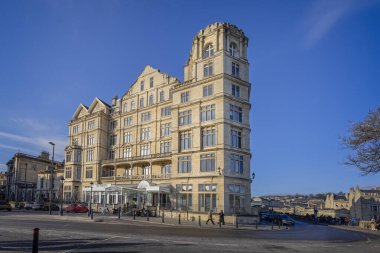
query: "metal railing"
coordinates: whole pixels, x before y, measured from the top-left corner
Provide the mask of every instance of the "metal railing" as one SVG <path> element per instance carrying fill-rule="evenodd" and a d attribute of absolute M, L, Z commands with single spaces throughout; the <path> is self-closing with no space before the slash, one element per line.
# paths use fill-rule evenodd
<path fill-rule="evenodd" d="M 167 173 L 166 174 L 152 175 L 134 175 L 118 176 L 117 175 L 116 180 L 120 181 L 127 180 L 135 180 L 152 179 L 167 179 L 171 178 L 171 174 Z M 113 180 L 114 177 L 102 177 L 103 180 Z"/>
<path fill-rule="evenodd" d="M 163 158 L 167 158 L 172 156 L 172 153 L 170 152 L 166 153 L 160 153 L 142 156 L 137 156 L 122 158 L 118 158 L 114 159 L 104 160 L 102 163 L 103 165 L 108 164 L 108 165 L 110 164 L 122 162 L 127 162 L 140 161 L 144 161 L 148 162 L 150 160 Z"/>

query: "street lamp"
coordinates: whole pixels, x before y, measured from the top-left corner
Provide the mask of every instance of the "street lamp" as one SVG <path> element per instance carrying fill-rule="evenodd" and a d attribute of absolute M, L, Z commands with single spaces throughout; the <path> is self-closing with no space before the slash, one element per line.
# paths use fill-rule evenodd
<path fill-rule="evenodd" d="M 53 146 L 52 161 L 52 163 L 53 167 L 49 168 L 50 172 L 51 180 L 50 184 L 49 205 L 49 215 L 53 214 L 52 213 L 51 206 L 52 198 L 52 194 L 53 178 L 54 162 L 54 155 L 55 143 L 51 142 L 48 143 Z"/>
<path fill-rule="evenodd" d="M 93 219 L 92 206 L 92 196 L 93 182 L 91 182 L 90 185 L 90 190 L 91 188 L 90 193 L 90 206 L 89 204 L 90 208 L 90 215 L 91 219 Z"/>
<path fill-rule="evenodd" d="M 60 216 L 63 216 L 63 190 L 64 180 L 65 180 L 63 176 L 62 175 L 60 179 L 61 183 L 61 196 L 60 211 Z"/>
<path fill-rule="evenodd" d="M 251 184 L 252 182 L 253 181 L 255 177 L 255 173 L 253 171 L 252 173 Z"/>
<path fill-rule="evenodd" d="M 28 164 L 26 162 L 25 164 L 24 179 L 24 187 L 25 185 L 24 190 L 24 201 L 26 201 L 26 197 L 27 185 L 26 181 L 27 167 Z"/>

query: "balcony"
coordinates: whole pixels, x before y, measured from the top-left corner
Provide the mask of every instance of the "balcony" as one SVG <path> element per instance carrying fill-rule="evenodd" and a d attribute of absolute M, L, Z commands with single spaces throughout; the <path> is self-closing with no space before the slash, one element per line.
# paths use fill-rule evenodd
<path fill-rule="evenodd" d="M 133 180 L 137 180 L 154 179 L 167 179 L 171 178 L 171 174 L 170 174 L 166 173 L 168 174 L 150 175 L 136 175 L 120 176 L 116 177 L 117 182 L 118 181 Z M 103 176 L 102 179 L 103 181 Z"/>
<path fill-rule="evenodd" d="M 145 162 L 165 160 L 171 160 L 171 156 L 172 156 L 171 152 L 169 153 L 162 153 L 154 154 L 143 156 L 138 156 L 122 158 L 107 160 L 103 160 L 102 165 L 102 166 L 107 165 L 111 165 L 125 163 Z"/>

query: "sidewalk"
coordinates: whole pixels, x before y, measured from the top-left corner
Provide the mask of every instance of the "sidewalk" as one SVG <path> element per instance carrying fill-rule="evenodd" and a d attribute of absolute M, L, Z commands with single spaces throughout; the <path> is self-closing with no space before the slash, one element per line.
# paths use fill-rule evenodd
<path fill-rule="evenodd" d="M 240 224 L 236 227 L 236 225 L 232 224 L 228 224 L 220 226 L 217 220 L 214 220 L 215 225 L 210 222 L 207 224 L 202 219 L 200 227 L 199 224 L 199 220 L 192 221 L 181 218 L 180 224 L 178 219 L 174 219 L 166 217 L 165 216 L 164 223 L 162 221 L 162 217 L 149 217 L 149 222 L 146 217 L 136 216 L 134 221 L 133 216 L 123 216 L 118 220 L 118 216 L 114 216 L 108 215 L 109 216 L 94 215 L 94 221 L 97 222 L 100 218 L 102 222 L 113 223 L 120 223 L 120 224 L 128 222 L 138 223 L 146 225 L 151 224 L 168 226 L 185 227 L 199 228 L 206 229 L 219 229 L 242 230 L 247 230 L 268 231 L 272 229 L 272 225 L 258 224 L 256 229 L 256 225 Z M 284 226 L 279 228 L 279 225 L 274 225 L 273 230 L 285 230 L 288 228 Z"/>
<path fill-rule="evenodd" d="M 41 218 L 42 215 L 44 219 L 55 220 L 67 220 L 83 222 L 99 222 L 111 224 L 140 224 L 144 226 L 152 225 L 163 226 L 171 226 L 187 228 L 212 229 L 246 230 L 268 231 L 272 230 L 272 224 L 258 224 L 256 229 L 256 225 L 240 224 L 236 227 L 236 225 L 232 224 L 228 224 L 219 226 L 217 219 L 214 220 L 214 225 L 211 223 L 206 224 L 204 220 L 201 221 L 201 225 L 199 227 L 199 220 L 192 221 L 181 218 L 180 225 L 178 219 L 171 218 L 165 217 L 163 224 L 162 217 L 149 217 L 149 222 L 146 217 L 136 216 L 134 220 L 133 216 L 122 216 L 119 220 L 117 215 L 113 214 L 106 215 L 102 215 L 98 213 L 94 213 L 93 220 L 85 214 L 68 214 L 64 213 L 63 216 L 59 216 L 58 213 L 53 215 L 43 214 L 29 214 L 25 216 L 21 215 L 13 216 L 18 218 L 27 220 L 30 216 Z M 286 230 L 289 229 L 284 226 L 273 225 L 273 231 Z"/>
<path fill-rule="evenodd" d="M 363 233 L 373 235 L 380 236 L 380 231 L 372 231 L 368 229 L 361 228 L 357 226 L 353 226 L 339 225 L 327 225 L 333 228 L 335 228 L 345 230 L 354 231 Z"/>

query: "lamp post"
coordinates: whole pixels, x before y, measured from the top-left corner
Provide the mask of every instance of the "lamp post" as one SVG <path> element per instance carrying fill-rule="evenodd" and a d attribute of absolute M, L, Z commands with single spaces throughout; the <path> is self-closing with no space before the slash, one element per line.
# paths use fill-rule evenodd
<path fill-rule="evenodd" d="M 52 194 L 53 178 L 54 162 L 54 155 L 55 143 L 51 142 L 48 143 L 53 146 L 52 161 L 52 163 L 53 167 L 49 168 L 50 172 L 51 182 L 50 181 L 50 186 L 49 203 L 49 215 L 53 214 L 52 213 L 51 207 L 52 199 Z"/>
<path fill-rule="evenodd" d="M 252 173 L 251 184 L 252 182 L 253 181 L 255 177 L 255 173 L 253 171 Z"/>
<path fill-rule="evenodd" d="M 62 175 L 60 179 L 61 183 L 61 196 L 60 211 L 60 216 L 63 216 L 63 192 L 64 180 L 65 180 L 63 176 Z"/>
<path fill-rule="evenodd" d="M 90 190 L 91 188 L 90 193 L 90 206 L 89 204 L 90 210 L 89 209 L 90 214 L 90 218 L 93 219 L 92 208 L 92 196 L 93 182 L 91 182 L 90 185 Z"/>
<path fill-rule="evenodd" d="M 29 164 L 25 163 L 24 179 L 24 199 L 22 200 L 26 201 L 26 196 L 27 186 L 26 179 L 27 165 Z"/>

